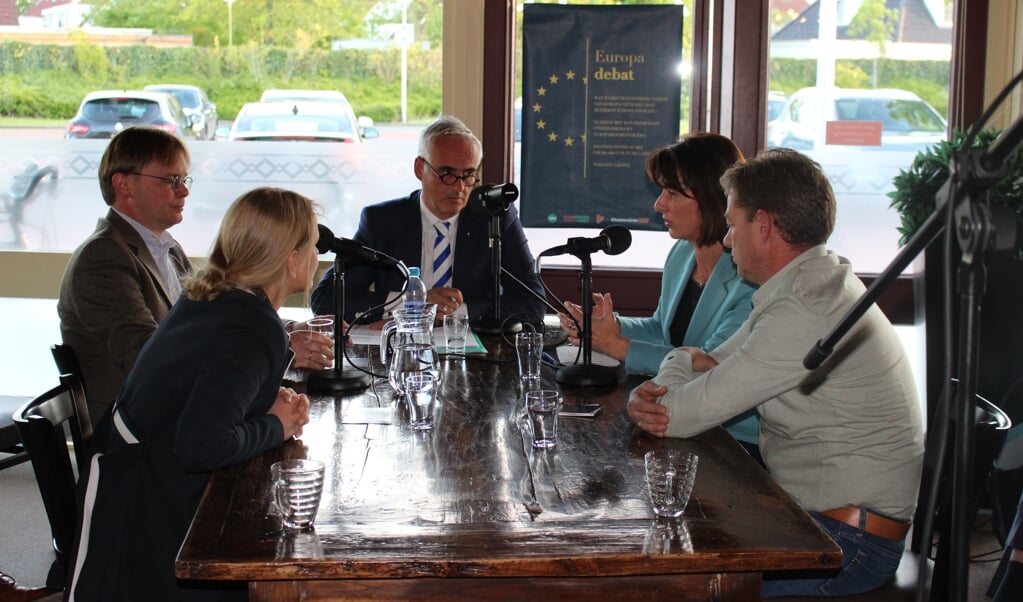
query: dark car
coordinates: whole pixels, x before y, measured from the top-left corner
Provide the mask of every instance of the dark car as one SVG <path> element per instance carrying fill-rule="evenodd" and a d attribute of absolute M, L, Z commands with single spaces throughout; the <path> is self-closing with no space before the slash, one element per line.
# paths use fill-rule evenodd
<path fill-rule="evenodd" d="M 173 84 L 146 85 L 143 90 L 150 91 L 156 91 L 169 93 L 176 98 L 187 116 L 198 115 L 200 119 L 198 125 L 198 138 L 210 140 L 214 138 L 219 119 L 216 104 L 210 101 L 204 89 L 193 85 Z"/>
<path fill-rule="evenodd" d="M 88 94 L 83 100 L 77 114 L 69 123 L 64 138 L 100 139 L 109 138 L 127 127 L 139 125 L 146 125 L 158 127 L 183 138 L 195 138 L 199 116 L 187 117 L 176 99 L 171 95 L 163 92 L 145 91 L 100 91 Z"/>

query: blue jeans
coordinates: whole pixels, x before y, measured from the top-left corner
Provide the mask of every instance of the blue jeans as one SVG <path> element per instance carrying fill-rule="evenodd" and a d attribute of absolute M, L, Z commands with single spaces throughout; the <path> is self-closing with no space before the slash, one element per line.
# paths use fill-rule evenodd
<path fill-rule="evenodd" d="M 840 596 L 857 594 L 877 589 L 890 581 L 897 569 L 905 546 L 905 540 L 896 541 L 875 536 L 815 512 L 808 512 L 834 540 L 842 550 L 843 558 L 841 569 L 837 572 L 805 572 L 793 577 L 792 573 L 781 572 L 765 576 L 762 586 L 762 598 L 791 595 L 826 596 Z"/>

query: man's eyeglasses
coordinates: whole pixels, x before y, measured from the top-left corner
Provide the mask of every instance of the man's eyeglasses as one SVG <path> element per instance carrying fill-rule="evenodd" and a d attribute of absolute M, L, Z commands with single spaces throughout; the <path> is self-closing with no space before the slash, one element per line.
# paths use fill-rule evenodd
<path fill-rule="evenodd" d="M 452 171 L 439 172 L 424 158 L 420 157 L 425 165 L 433 172 L 444 185 L 450 186 L 461 180 L 466 187 L 474 187 L 479 181 L 479 175 L 474 172 L 463 175 L 458 175 Z"/>
<path fill-rule="evenodd" d="M 184 176 L 164 177 L 138 172 L 127 172 L 131 175 L 135 175 L 148 177 L 166 182 L 170 184 L 171 188 L 174 192 L 178 191 L 182 185 L 190 189 L 194 179 L 190 176 Z"/>

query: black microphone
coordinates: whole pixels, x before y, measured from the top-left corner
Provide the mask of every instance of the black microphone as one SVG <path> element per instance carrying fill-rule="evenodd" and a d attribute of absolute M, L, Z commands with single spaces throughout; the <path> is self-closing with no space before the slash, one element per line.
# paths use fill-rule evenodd
<path fill-rule="evenodd" d="M 508 206 L 518 198 L 519 190 L 513 182 L 503 184 L 485 184 L 473 189 L 470 194 L 467 204 L 468 208 L 475 213 L 487 216 L 492 216 L 502 213 L 507 210 Z"/>
<path fill-rule="evenodd" d="M 601 231 L 599 236 L 590 238 L 581 237 L 569 238 L 566 244 L 551 248 L 542 252 L 539 257 L 567 254 L 571 254 L 577 256 L 602 251 L 609 255 L 616 255 L 622 253 L 631 246 L 632 238 L 631 232 L 627 227 L 620 225 L 611 225 Z"/>
<path fill-rule="evenodd" d="M 319 237 L 316 246 L 319 253 L 323 254 L 333 252 L 337 254 L 349 263 L 362 263 L 379 266 L 396 268 L 401 272 L 400 261 L 390 256 L 367 247 L 357 241 L 336 237 L 328 227 L 318 224 Z"/>

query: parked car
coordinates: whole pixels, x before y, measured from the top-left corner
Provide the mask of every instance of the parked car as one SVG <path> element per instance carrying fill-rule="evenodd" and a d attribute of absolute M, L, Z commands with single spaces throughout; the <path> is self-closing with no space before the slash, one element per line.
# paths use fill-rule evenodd
<path fill-rule="evenodd" d="M 187 116 L 200 115 L 198 136 L 202 139 L 213 140 L 219 119 L 216 105 L 209 99 L 206 93 L 202 88 L 190 85 L 172 84 L 146 85 L 143 90 L 167 92 L 176 98 Z"/>
<path fill-rule="evenodd" d="M 107 139 L 127 127 L 138 125 L 149 125 L 158 127 L 183 138 L 195 138 L 198 128 L 198 116 L 187 117 L 176 99 L 168 93 L 151 91 L 99 91 L 86 94 L 75 117 L 68 123 L 64 138 Z"/>
<path fill-rule="evenodd" d="M 351 105 L 344 94 L 336 90 L 287 89 L 267 89 L 261 94 L 260 102 L 295 101 L 304 101 L 337 102 Z"/>
<path fill-rule="evenodd" d="M 918 151 L 946 138 L 947 122 L 935 109 L 912 92 L 898 89 L 850 89 L 834 88 L 831 93 L 831 103 L 823 112 L 823 121 L 878 121 L 882 123 L 881 145 L 859 147 L 869 150 Z M 803 89 L 792 95 L 779 116 L 768 124 L 768 145 L 788 147 L 799 150 L 813 150 L 817 135 L 823 128 L 821 105 L 824 101 L 822 89 L 813 87 Z"/>
<path fill-rule="evenodd" d="M 343 93 L 337 90 L 291 89 L 267 89 L 261 95 L 260 102 L 328 102 L 342 104 L 351 108 L 351 104 Z M 379 133 L 374 126 L 374 122 L 371 118 L 364 116 L 357 116 L 357 122 L 363 139 L 376 137 Z"/>
<path fill-rule="evenodd" d="M 341 103 L 280 101 L 248 103 L 241 108 L 227 136 L 227 140 L 257 141 L 282 140 L 320 141 L 362 143 L 364 137 L 371 138 L 380 135 L 376 128 L 366 128 L 366 134 L 361 133 L 356 118 L 350 106 Z"/>
<path fill-rule="evenodd" d="M 783 92 L 770 91 L 768 96 L 767 115 L 768 122 L 773 121 L 779 117 L 787 102 L 787 97 Z"/>
<path fill-rule="evenodd" d="M 517 143 L 521 142 L 522 126 L 522 97 L 517 97 L 514 102 L 514 141 Z"/>

